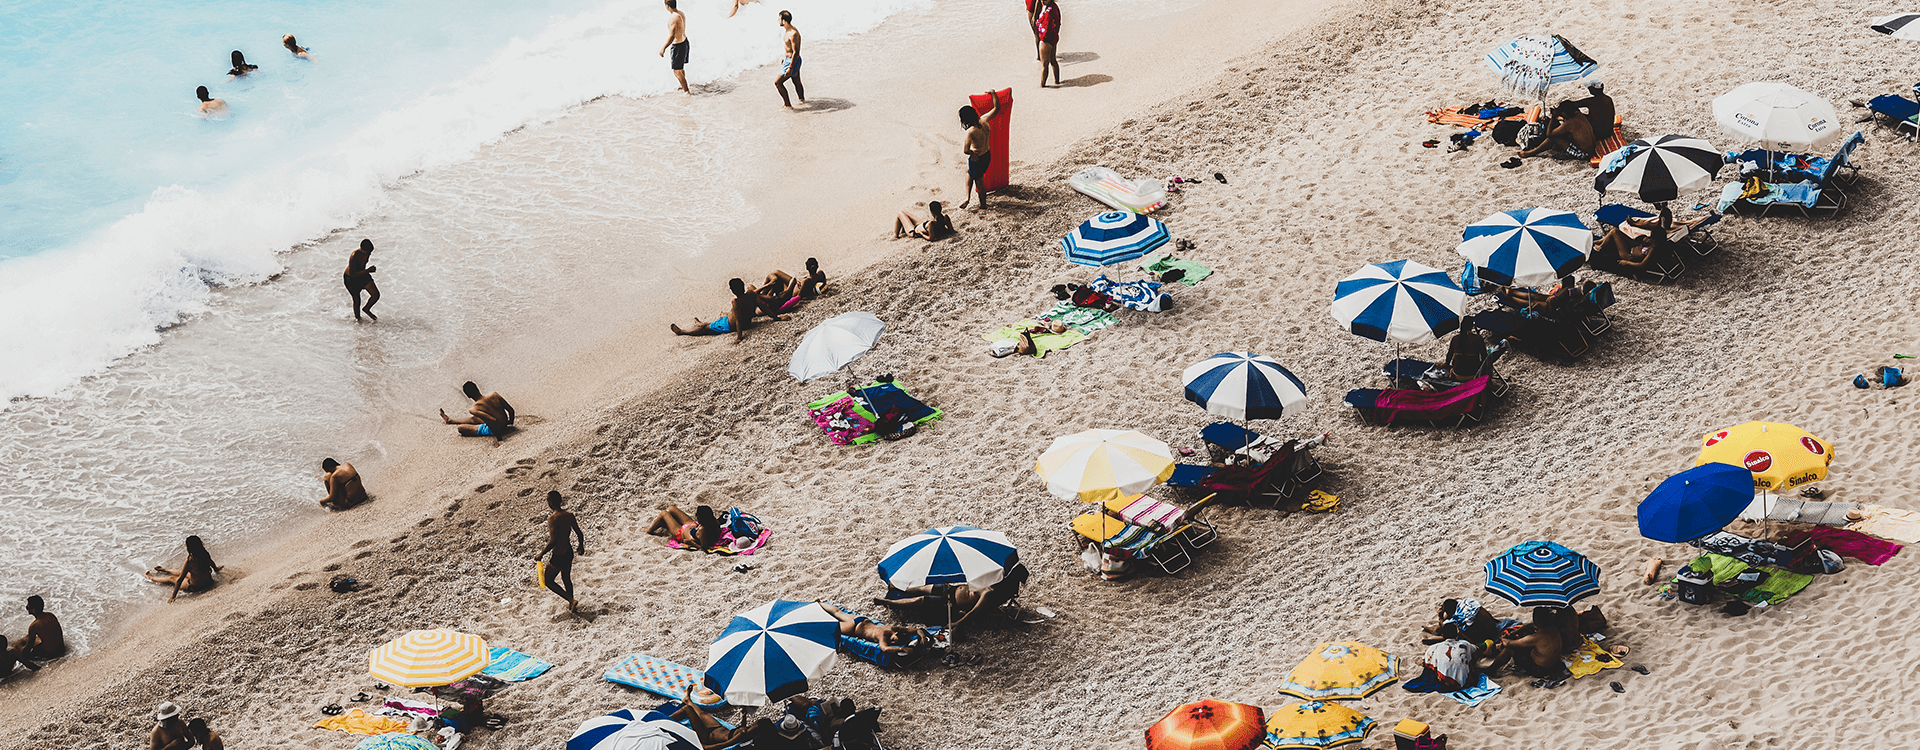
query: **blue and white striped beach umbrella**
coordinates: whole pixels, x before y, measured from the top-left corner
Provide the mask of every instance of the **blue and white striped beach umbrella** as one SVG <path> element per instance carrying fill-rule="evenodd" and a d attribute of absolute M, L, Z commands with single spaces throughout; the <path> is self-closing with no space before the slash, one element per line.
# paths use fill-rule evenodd
<path fill-rule="evenodd" d="M 1099 215 L 1081 225 L 1061 240 L 1067 259 L 1076 264 L 1091 266 L 1106 266 L 1138 259 L 1167 243 L 1170 236 L 1164 224 L 1150 217 L 1126 211 L 1110 211 Z"/>
<path fill-rule="evenodd" d="M 1307 400 L 1302 381 L 1273 359 L 1250 352 L 1228 352 L 1214 355 L 1185 369 L 1182 374 L 1185 399 L 1203 407 L 1210 413 L 1237 420 L 1260 419 L 1277 419 L 1305 404 Z"/>
<path fill-rule="evenodd" d="M 1475 265 L 1481 280 L 1505 286 L 1545 287 L 1582 266 L 1592 251 L 1592 231 L 1575 213 L 1536 207 L 1501 212 L 1466 227 L 1457 252 Z"/>
<path fill-rule="evenodd" d="M 606 715 L 591 719 L 581 725 L 566 743 L 565 750 L 701 750 L 702 746 L 697 734 L 690 728 L 670 719 L 643 719 L 645 714 L 629 709 L 622 709 Z"/>
<path fill-rule="evenodd" d="M 1594 75 L 1600 67 L 1597 63 L 1566 44 L 1564 39 L 1553 35 L 1533 34 L 1510 40 L 1485 56 L 1484 60 L 1500 77 L 1503 91 L 1530 100 L 1543 100 L 1551 84 L 1580 80 Z"/>
<path fill-rule="evenodd" d="M 1415 343 L 1433 340 L 1457 329 L 1467 296 L 1447 273 L 1409 260 L 1370 264 L 1338 283 L 1330 310 L 1334 318 L 1356 334 L 1373 340 Z"/>
<path fill-rule="evenodd" d="M 878 565 L 879 576 L 893 588 L 901 590 L 933 584 L 964 584 L 978 589 L 990 586 L 1002 580 L 1006 570 L 1018 563 L 1018 552 L 1006 535 L 1000 532 L 965 526 L 951 526 L 927 530 L 892 545 Z"/>
<path fill-rule="evenodd" d="M 1486 590 L 1518 606 L 1527 607 L 1568 607 L 1599 592 L 1600 568 L 1585 556 L 1553 542 L 1530 541 L 1512 547 L 1486 564 Z"/>
<path fill-rule="evenodd" d="M 776 600 L 735 616 L 718 638 L 710 645 L 705 685 L 734 705 L 763 706 L 806 692 L 809 679 L 822 677 L 834 667 L 838 640 L 838 621 L 817 603 Z"/>

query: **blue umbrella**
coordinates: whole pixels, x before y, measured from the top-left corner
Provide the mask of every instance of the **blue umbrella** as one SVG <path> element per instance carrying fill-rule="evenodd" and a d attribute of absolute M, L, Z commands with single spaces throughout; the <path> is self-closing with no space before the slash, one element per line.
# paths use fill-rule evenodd
<path fill-rule="evenodd" d="M 1217 354 L 1187 368 L 1182 374 L 1186 399 L 1205 408 L 1208 412 L 1232 419 L 1276 419 L 1284 416 L 1288 409 L 1299 407 L 1307 402 L 1302 381 L 1273 359 L 1250 352 L 1229 352 Z"/>
<path fill-rule="evenodd" d="M 1544 99 L 1547 90 L 1552 84 L 1578 80 L 1589 77 L 1598 71 L 1599 65 L 1576 49 L 1570 48 L 1562 38 L 1550 35 L 1536 34 L 1523 36 L 1509 41 L 1485 56 L 1484 62 L 1501 77 L 1502 88 L 1512 94 L 1535 100 Z"/>
<path fill-rule="evenodd" d="M 965 526 L 951 526 L 927 530 L 892 545 L 878 565 L 879 574 L 891 587 L 902 590 L 933 584 L 963 584 L 979 589 L 998 583 L 1007 570 L 1018 563 L 1018 552 L 1004 533 Z"/>
<path fill-rule="evenodd" d="M 565 750 L 701 750 L 702 745 L 694 731 L 656 712 L 640 714 L 631 709 L 622 709 L 606 715 L 591 719 L 581 725 L 566 743 Z"/>
<path fill-rule="evenodd" d="M 1486 590 L 1519 606 L 1528 607 L 1569 607 L 1578 601 L 1598 593 L 1600 568 L 1585 556 L 1552 542 L 1530 541 L 1512 547 L 1486 564 Z"/>
<path fill-rule="evenodd" d="M 1574 213 L 1535 207 L 1501 212 L 1466 227 L 1457 252 L 1474 263 L 1480 279 L 1505 286 L 1545 287 L 1581 266 L 1592 252 L 1593 233 Z"/>
<path fill-rule="evenodd" d="M 1466 296 L 1447 273 L 1409 260 L 1399 260 L 1369 265 L 1338 283 L 1330 310 L 1334 318 L 1356 334 L 1373 340 L 1412 343 L 1433 340 L 1456 329 L 1464 309 Z"/>
<path fill-rule="evenodd" d="M 1641 502 L 1637 510 L 1640 532 L 1644 537 L 1665 542 L 1685 542 L 1705 536 L 1719 530 L 1738 516 L 1753 499 L 1753 474 L 1746 468 L 1723 463 L 1705 463 L 1669 477 Z"/>
<path fill-rule="evenodd" d="M 1103 213 L 1084 223 L 1060 240 L 1067 259 L 1076 264 L 1091 266 L 1106 266 L 1138 259 L 1167 243 L 1170 236 L 1164 224 L 1147 216 L 1126 211 L 1112 211 Z"/>
<path fill-rule="evenodd" d="M 817 603 L 776 600 L 735 616 L 709 648 L 705 685 L 735 705 L 762 706 L 806 692 L 809 679 L 822 677 L 834 666 L 838 639 L 838 621 Z"/>

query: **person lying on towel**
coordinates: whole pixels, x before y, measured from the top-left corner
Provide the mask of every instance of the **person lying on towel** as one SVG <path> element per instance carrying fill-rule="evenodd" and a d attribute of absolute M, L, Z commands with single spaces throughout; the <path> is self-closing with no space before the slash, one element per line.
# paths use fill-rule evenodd
<path fill-rule="evenodd" d="M 863 616 L 855 616 L 822 599 L 815 599 L 818 605 L 838 621 L 838 634 L 866 640 L 880 645 L 883 651 L 899 655 L 905 655 L 924 651 L 933 645 L 933 637 L 923 628 L 909 628 L 891 625 L 883 625 Z"/>

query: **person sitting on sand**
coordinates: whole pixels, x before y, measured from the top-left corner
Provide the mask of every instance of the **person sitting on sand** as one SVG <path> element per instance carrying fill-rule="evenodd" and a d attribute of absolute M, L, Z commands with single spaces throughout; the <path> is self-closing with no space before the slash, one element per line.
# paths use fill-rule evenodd
<path fill-rule="evenodd" d="M 704 505 L 697 506 L 695 513 L 691 516 L 675 505 L 670 504 L 662 511 L 646 531 L 649 535 L 666 536 L 684 545 L 703 551 L 709 551 L 718 543 L 721 525 L 711 507 Z"/>
<path fill-rule="evenodd" d="M 876 643 L 887 653 L 903 655 L 931 648 L 932 636 L 924 629 L 880 624 L 867 617 L 851 615 L 824 599 L 815 599 L 818 605 L 839 622 L 838 631 L 840 635 L 853 637 Z"/>
<path fill-rule="evenodd" d="M 39 660 L 55 659 L 68 654 L 68 646 L 64 639 L 63 629 L 57 617 L 45 610 L 43 598 L 37 594 L 27 597 L 25 604 L 26 611 L 33 619 L 20 643 L 15 648 L 24 656 Z"/>
<path fill-rule="evenodd" d="M 739 278 L 729 279 L 729 286 L 734 296 L 729 314 L 721 317 L 710 323 L 702 323 L 696 319 L 694 328 L 683 329 L 675 323 L 669 325 L 675 335 L 694 336 L 718 335 L 733 332 L 736 342 L 743 340 L 745 329 L 752 324 L 754 318 L 761 315 L 761 299 Z M 768 316 L 775 320 L 787 320 L 788 316 L 776 314 Z"/>
<path fill-rule="evenodd" d="M 174 586 L 167 602 L 172 602 L 183 589 L 190 593 L 204 592 L 215 587 L 214 573 L 224 569 L 214 562 L 200 538 L 196 536 L 188 536 L 185 541 L 187 556 L 182 568 L 176 571 L 160 566 L 145 574 L 149 581 Z"/>
<path fill-rule="evenodd" d="M 297 44 L 293 34 L 285 34 L 282 39 L 283 46 L 292 54 L 304 59 L 313 60 L 308 49 Z"/>
<path fill-rule="evenodd" d="M 533 557 L 536 562 L 551 551 L 551 559 L 544 569 L 541 584 L 567 602 L 570 611 L 577 611 L 577 602 L 570 572 L 576 550 L 569 546 L 570 537 L 576 537 L 578 542 L 578 554 L 585 555 L 584 535 L 574 514 L 563 508 L 564 497 L 557 491 L 548 491 L 547 502 L 551 512 L 546 521 L 549 539 L 546 545 Z"/>
<path fill-rule="evenodd" d="M 33 671 L 38 671 L 40 666 L 28 660 L 23 654 L 25 644 L 9 647 L 9 641 L 4 635 L 0 635 L 0 680 L 4 680 L 15 672 L 17 668 L 24 667 Z"/>
<path fill-rule="evenodd" d="M 827 277 L 820 269 L 819 263 L 816 258 L 808 257 L 804 265 L 808 275 L 800 281 L 799 295 L 803 299 L 814 299 L 820 296 L 827 282 Z"/>
<path fill-rule="evenodd" d="M 367 495 L 357 471 L 351 464 L 341 463 L 330 457 L 323 459 L 322 465 L 323 473 L 318 476 L 327 489 L 327 495 L 318 502 L 322 507 L 332 510 L 345 510 L 367 501 Z"/>
<path fill-rule="evenodd" d="M 204 718 L 194 718 L 187 723 L 186 730 L 195 747 L 205 750 L 224 750 L 224 743 L 219 734 L 212 731 Z"/>
<path fill-rule="evenodd" d="M 1656 217 L 1632 218 L 1609 230 L 1595 247 L 1592 261 L 1596 267 L 1609 270 L 1616 266 L 1636 271 L 1652 261 L 1654 249 L 1666 243 L 1671 232 L 1676 226 L 1671 212 L 1666 203 L 1659 203 Z"/>
<path fill-rule="evenodd" d="M 474 402 L 468 410 L 470 416 L 456 420 L 448 417 L 442 408 L 439 412 L 444 424 L 458 425 L 457 430 L 461 436 L 493 436 L 498 441 L 502 439 L 507 429 L 514 424 L 516 417 L 515 409 L 496 392 L 482 395 L 478 386 L 473 381 L 466 381 L 462 387 L 463 393 Z"/>
<path fill-rule="evenodd" d="M 1497 670 L 1501 664 L 1510 662 L 1513 667 L 1524 674 L 1545 680 L 1554 681 L 1566 679 L 1567 671 L 1560 657 L 1565 653 L 1564 640 L 1557 623 L 1545 608 L 1535 609 L 1534 623 L 1510 636 L 1502 636 L 1498 642 L 1501 651 L 1489 672 Z"/>
<path fill-rule="evenodd" d="M 232 67 L 228 72 L 228 80 L 230 81 L 238 77 L 247 75 L 256 70 L 258 66 L 252 65 L 247 63 L 242 52 L 238 50 L 231 51 L 231 59 Z"/>
<path fill-rule="evenodd" d="M 931 217 L 923 222 L 912 211 L 902 211 L 896 217 L 894 232 L 895 239 L 907 236 L 931 241 L 945 238 L 956 233 L 950 217 L 944 214 L 942 204 L 936 200 L 926 204 Z"/>
<path fill-rule="evenodd" d="M 1612 136 L 1616 128 L 1617 109 L 1613 99 L 1605 93 L 1603 81 L 1591 81 L 1585 85 L 1590 94 L 1588 98 L 1568 101 L 1567 105 L 1578 110 L 1583 110 L 1597 139 L 1603 141 Z"/>
<path fill-rule="evenodd" d="M 192 738 L 188 735 L 186 722 L 181 719 L 181 710 L 170 701 L 163 701 L 157 708 L 154 716 L 156 724 L 150 734 L 150 750 L 189 750 L 192 746 Z"/>
<path fill-rule="evenodd" d="M 1530 157 L 1542 154 L 1564 154 L 1573 159 L 1589 159 L 1598 145 L 1592 126 L 1585 115 L 1569 102 L 1562 102 L 1554 107 L 1544 139 L 1534 146 L 1519 153 L 1519 157 Z"/>
<path fill-rule="evenodd" d="M 198 111 L 201 116 L 210 118 L 227 115 L 230 111 L 227 104 L 223 99 L 211 97 L 208 88 L 200 85 L 196 90 L 196 96 L 200 103 Z"/>
<path fill-rule="evenodd" d="M 757 311 L 759 316 L 770 317 L 796 307 L 802 299 L 799 293 L 799 282 L 793 276 L 777 269 L 768 274 L 759 287 L 748 286 L 748 291 L 758 297 Z"/>
<path fill-rule="evenodd" d="M 1445 363 L 1450 379 L 1459 382 L 1464 382 L 1477 376 L 1487 354 L 1487 344 L 1474 325 L 1473 317 L 1469 315 L 1463 318 L 1458 331 L 1450 343 Z"/>
<path fill-rule="evenodd" d="M 1422 639 L 1428 643 L 1437 642 L 1441 640 L 1463 640 L 1480 649 L 1484 649 L 1500 635 L 1498 620 L 1475 599 L 1469 598 L 1463 600 L 1445 599 L 1438 609 L 1438 619 L 1435 625 L 1424 628 L 1422 632 L 1435 637 Z"/>

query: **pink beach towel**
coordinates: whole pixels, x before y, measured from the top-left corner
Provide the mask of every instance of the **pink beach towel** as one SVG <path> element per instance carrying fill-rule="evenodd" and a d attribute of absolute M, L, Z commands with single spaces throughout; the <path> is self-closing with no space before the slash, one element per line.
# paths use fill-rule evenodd
<path fill-rule="evenodd" d="M 1490 380 L 1489 376 L 1482 376 L 1445 391 L 1432 392 L 1410 389 L 1389 389 L 1381 392 L 1373 407 L 1387 412 L 1387 422 L 1391 423 L 1394 418 L 1404 416 L 1411 419 L 1437 421 L 1456 417 L 1472 409 L 1486 390 Z"/>
<path fill-rule="evenodd" d="M 1854 530 L 1825 527 L 1818 527 L 1793 534 L 1786 541 L 1787 546 L 1797 547 L 1804 541 L 1810 541 L 1832 550 L 1844 557 L 1852 557 L 1872 566 L 1879 566 L 1892 558 L 1902 549 L 1902 545 L 1875 538 Z"/>

